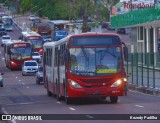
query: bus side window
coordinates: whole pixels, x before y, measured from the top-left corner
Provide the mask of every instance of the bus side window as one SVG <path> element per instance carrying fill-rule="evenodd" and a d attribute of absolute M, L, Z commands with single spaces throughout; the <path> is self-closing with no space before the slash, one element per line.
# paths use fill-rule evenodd
<path fill-rule="evenodd" d="M 63 52 L 62 56 L 63 54 L 62 59 L 63 65 L 65 65 L 65 54 L 66 46 L 67 45 L 63 44 Z"/>
<path fill-rule="evenodd" d="M 46 52 L 45 50 L 43 57 L 43 62 L 45 66 L 46 64 Z"/>
<path fill-rule="evenodd" d="M 63 62 L 62 56 L 63 50 L 63 45 L 61 45 L 60 48 L 60 65 L 63 65 L 62 61 Z"/>
<path fill-rule="evenodd" d="M 55 59 L 54 66 L 56 67 L 58 64 L 58 47 L 56 47 L 55 50 Z"/>

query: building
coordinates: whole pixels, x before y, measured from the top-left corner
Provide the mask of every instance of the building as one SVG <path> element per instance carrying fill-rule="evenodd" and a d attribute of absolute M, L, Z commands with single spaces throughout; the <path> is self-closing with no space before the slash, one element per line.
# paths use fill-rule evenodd
<path fill-rule="evenodd" d="M 129 81 L 133 84 L 137 85 L 138 87 L 153 88 L 160 89 L 160 7 L 156 4 L 155 7 L 148 7 L 139 9 L 123 14 L 115 16 L 111 18 L 111 26 L 114 28 L 131 28 L 131 35 L 130 33 L 131 41 L 131 48 L 129 56 L 129 61 L 126 65 L 127 73 L 131 74 Z"/>

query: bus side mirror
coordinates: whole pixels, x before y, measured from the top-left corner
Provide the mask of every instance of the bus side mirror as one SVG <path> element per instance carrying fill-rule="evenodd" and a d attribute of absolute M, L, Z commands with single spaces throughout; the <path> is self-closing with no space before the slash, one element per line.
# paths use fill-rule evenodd
<path fill-rule="evenodd" d="M 128 48 L 126 46 L 123 48 L 124 56 L 125 61 L 128 61 Z"/>

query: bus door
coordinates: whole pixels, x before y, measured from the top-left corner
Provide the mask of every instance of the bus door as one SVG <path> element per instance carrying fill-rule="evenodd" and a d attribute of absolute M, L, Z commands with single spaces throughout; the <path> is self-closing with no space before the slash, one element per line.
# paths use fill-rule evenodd
<path fill-rule="evenodd" d="M 48 82 L 46 80 L 46 49 L 44 49 L 43 60 L 43 67 L 44 79 L 44 85 L 47 89 L 48 87 Z"/>

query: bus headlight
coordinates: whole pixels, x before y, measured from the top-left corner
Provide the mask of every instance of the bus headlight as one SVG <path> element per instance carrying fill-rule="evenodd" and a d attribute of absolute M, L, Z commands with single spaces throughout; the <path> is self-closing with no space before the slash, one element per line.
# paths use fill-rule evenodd
<path fill-rule="evenodd" d="M 122 84 L 122 79 L 120 79 L 118 80 L 111 85 L 112 88 L 117 87 Z"/>
<path fill-rule="evenodd" d="M 42 48 L 41 50 L 40 48 L 39 52 L 43 52 Z"/>
<path fill-rule="evenodd" d="M 15 64 L 12 60 L 11 63 L 12 65 Z"/>
<path fill-rule="evenodd" d="M 79 84 L 72 80 L 68 80 L 71 86 L 75 88 L 82 88 Z"/>
<path fill-rule="evenodd" d="M 127 82 L 127 78 L 122 79 L 125 81 L 123 82 Z"/>

